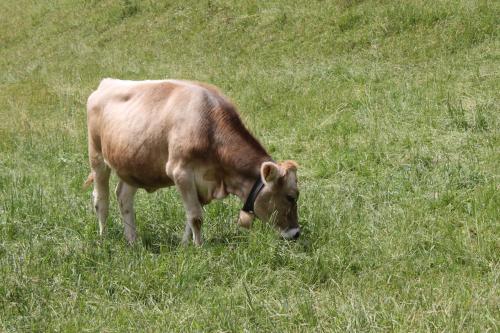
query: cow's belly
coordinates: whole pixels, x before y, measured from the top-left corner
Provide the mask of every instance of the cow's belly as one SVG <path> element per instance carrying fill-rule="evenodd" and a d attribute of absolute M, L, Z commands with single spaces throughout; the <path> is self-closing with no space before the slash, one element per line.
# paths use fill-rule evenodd
<path fill-rule="evenodd" d="M 142 174 L 144 173 L 138 174 L 133 174 L 129 172 L 120 172 L 119 170 L 115 170 L 120 179 L 126 182 L 126 183 L 135 187 L 142 188 L 148 191 L 148 192 L 152 192 L 160 188 L 166 187 L 174 185 L 174 183 L 169 177 L 160 175 L 161 176 L 148 175 Z"/>
<path fill-rule="evenodd" d="M 168 160 L 168 156 L 167 145 L 153 144 L 147 140 L 141 141 L 134 140 L 134 138 L 118 137 L 106 139 L 102 151 L 105 161 L 117 174 L 122 180 L 131 185 L 139 188 L 143 188 L 149 191 L 153 191 L 159 188 L 170 186 L 174 184 L 173 180 L 167 176 L 166 169 L 166 164 Z"/>
<path fill-rule="evenodd" d="M 131 185 L 139 188 L 143 188 L 150 192 L 160 188 L 175 185 L 172 179 L 168 177 L 165 171 L 165 167 L 158 164 L 149 165 L 136 160 L 131 160 L 129 161 L 120 161 L 120 164 L 112 163 L 116 161 L 109 161 L 110 166 L 122 180 Z"/>

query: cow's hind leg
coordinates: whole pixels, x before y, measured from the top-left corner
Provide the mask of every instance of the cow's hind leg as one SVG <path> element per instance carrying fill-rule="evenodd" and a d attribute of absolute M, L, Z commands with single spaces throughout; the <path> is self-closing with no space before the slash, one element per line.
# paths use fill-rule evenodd
<path fill-rule="evenodd" d="M 127 240 L 129 244 L 133 244 L 137 238 L 136 231 L 134 205 L 134 196 L 137 190 L 137 188 L 129 185 L 126 183 L 120 180 L 116 188 L 116 194 L 120 209 L 124 225 L 124 233 Z"/>
<path fill-rule="evenodd" d="M 93 200 L 95 210 L 98 218 L 99 224 L 99 232 L 102 237 L 106 231 L 106 221 L 108 216 L 109 208 L 109 186 L 110 168 L 103 163 L 92 166 L 92 171 L 94 175 L 94 179 Z"/>
<path fill-rule="evenodd" d="M 190 168 L 176 167 L 172 172 L 174 181 L 181 195 L 186 212 L 187 221 L 183 239 L 183 243 L 188 243 L 191 233 L 193 237 L 193 241 L 197 246 L 202 244 L 201 230 L 202 220 L 202 207 L 199 201 L 193 172 Z"/>

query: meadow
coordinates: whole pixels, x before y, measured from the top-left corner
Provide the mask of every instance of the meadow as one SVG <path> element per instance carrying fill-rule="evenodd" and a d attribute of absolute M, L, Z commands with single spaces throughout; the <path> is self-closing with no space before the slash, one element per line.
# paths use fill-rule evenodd
<path fill-rule="evenodd" d="M 1 1 L 0 6 L 0 332 L 131 332 L 499 332 L 500 320 L 500 98 L 500 2 L 477 0 L 425 0 L 250 1 L 196 0 L 172 1 L 97 0 Z M 172 187 L 150 194 L 140 190 L 135 198 L 139 240 L 133 247 L 126 244 L 116 202 L 112 195 L 107 237 L 100 239 L 90 191 L 81 188 L 88 174 L 85 103 L 88 96 L 105 76 L 136 80 L 173 78 L 192 79 L 216 84 L 235 102 L 245 123 L 276 160 L 293 159 L 299 163 L 299 217 L 303 232 L 298 242 L 282 241 L 270 226 L 257 221 L 251 231 L 240 230 L 235 223 L 241 204 L 236 197 L 206 205 L 203 247 L 180 246 L 184 225 L 184 213 L 179 195 Z"/>

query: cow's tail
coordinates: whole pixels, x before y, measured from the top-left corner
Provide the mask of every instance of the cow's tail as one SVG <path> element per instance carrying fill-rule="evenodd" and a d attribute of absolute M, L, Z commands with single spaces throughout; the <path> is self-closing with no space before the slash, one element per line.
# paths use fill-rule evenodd
<path fill-rule="evenodd" d="M 88 176 L 87 180 L 84 182 L 83 186 L 82 186 L 84 190 L 88 188 L 94 181 L 94 174 L 92 171 Z"/>

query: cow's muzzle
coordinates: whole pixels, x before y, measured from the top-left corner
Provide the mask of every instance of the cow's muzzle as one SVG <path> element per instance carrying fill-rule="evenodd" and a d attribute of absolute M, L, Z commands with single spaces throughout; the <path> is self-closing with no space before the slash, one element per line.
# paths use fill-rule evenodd
<path fill-rule="evenodd" d="M 288 240 L 297 240 L 300 235 L 300 228 L 296 227 L 297 228 L 290 228 L 285 231 L 282 231 L 281 233 L 282 237 Z"/>

